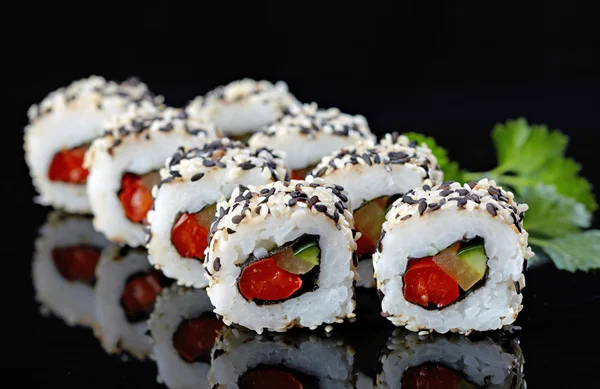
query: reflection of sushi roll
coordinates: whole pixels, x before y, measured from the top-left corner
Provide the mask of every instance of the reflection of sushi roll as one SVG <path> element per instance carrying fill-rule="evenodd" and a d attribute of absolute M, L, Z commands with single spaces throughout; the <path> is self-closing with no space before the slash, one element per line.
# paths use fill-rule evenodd
<path fill-rule="evenodd" d="M 71 216 L 55 211 L 50 214 L 47 221 L 40 230 L 40 236 L 36 241 L 32 275 L 37 301 L 41 303 L 44 311 L 49 311 L 63 320 L 69 325 L 80 325 L 93 327 L 95 323 L 94 297 L 95 271 L 102 250 L 108 243 L 102 235 L 93 229 L 91 218 L 80 216 Z"/>
<path fill-rule="evenodd" d="M 135 79 L 130 79 L 120 84 L 97 76 L 92 76 L 74 82 L 49 94 L 40 104 L 32 106 L 27 113 L 30 121 L 25 130 L 24 144 L 25 156 L 35 187 L 39 194 L 36 202 L 74 213 L 90 213 L 90 208 L 85 187 L 88 171 L 83 166 L 84 155 L 91 141 L 103 133 L 105 121 L 113 115 L 122 113 L 130 105 L 143 100 L 152 101 L 153 98 L 146 85 Z"/>
<path fill-rule="evenodd" d="M 95 140 L 86 155 L 85 166 L 90 169 L 87 185 L 88 194 L 94 217 L 94 227 L 112 241 L 135 247 L 142 245 L 146 239 L 143 227 L 148 210 L 152 207 L 152 188 L 159 180 L 158 170 L 164 166 L 165 160 L 181 146 L 200 147 L 216 138 L 216 132 L 212 126 L 194 119 L 189 119 L 183 110 L 160 107 L 146 106 L 142 108 L 136 108 L 116 118 L 107 125 L 108 131 L 104 136 Z"/>
<path fill-rule="evenodd" d="M 280 156 L 268 148 L 254 149 L 247 148 L 240 142 L 225 138 L 210 143 L 203 148 L 185 149 L 181 148 L 167 161 L 166 168 L 161 170 L 162 179 L 166 181 L 155 194 L 155 209 L 148 214 L 150 229 L 148 248 L 150 262 L 163 271 L 167 277 L 177 279 L 180 285 L 203 287 L 209 285 L 203 265 L 204 253 L 208 243 L 208 235 L 218 202 L 229 198 L 234 188 L 242 184 L 258 185 L 285 179 L 287 173 Z"/>
<path fill-rule="evenodd" d="M 292 108 L 286 115 L 276 122 L 265 127 L 250 138 L 248 143 L 255 148 L 267 146 L 285 152 L 284 160 L 289 169 L 291 169 L 293 179 L 304 179 L 306 175 L 322 158 L 333 151 L 365 139 L 374 141 L 375 137 L 371 132 L 365 118 L 360 115 L 350 115 L 340 112 L 337 108 L 323 109 L 318 109 L 317 104 L 313 103 Z"/>
<path fill-rule="evenodd" d="M 448 336 L 431 334 L 425 337 L 397 329 L 390 339 L 380 359 L 380 369 L 377 378 L 377 389 L 422 388 L 440 387 L 472 389 L 481 388 L 525 388 L 523 369 L 524 361 L 518 340 L 504 333 L 467 337 L 455 334 Z"/>
<path fill-rule="evenodd" d="M 95 293 L 95 306 L 98 325 L 95 332 L 106 352 L 115 353 L 126 351 L 140 359 L 147 357 L 151 350 L 150 338 L 146 335 L 147 327 L 147 320 L 154 306 L 155 299 L 170 282 L 158 271 L 153 269 L 147 259 L 147 253 L 140 249 L 132 249 L 126 246 L 122 247 L 112 244 L 103 250 L 100 262 L 96 270 L 97 281 Z"/>
<path fill-rule="evenodd" d="M 268 333 L 264 335 L 257 335 L 245 330 L 226 328 L 213 350 L 209 381 L 215 389 L 285 388 L 290 389 L 347 389 L 354 388 L 353 377 L 354 350 L 339 339 L 328 339 L 315 334 L 302 332 L 296 336 Z"/>
<path fill-rule="evenodd" d="M 432 188 L 425 185 L 410 191 L 396 201 L 386 217 L 377 251 L 374 255 L 374 267 L 378 290 L 383 294 L 382 305 L 383 314 L 396 325 L 403 325 L 411 331 L 432 330 L 442 333 L 449 331 L 464 333 L 497 329 L 514 322 L 522 308 L 521 289 L 525 287 L 524 264 L 533 254 L 528 245 L 528 235 L 521 225 L 527 205 L 515 203 L 512 192 L 506 192 L 492 180 L 484 179 L 461 186 L 459 183 L 447 182 Z"/>
<path fill-rule="evenodd" d="M 433 186 L 442 182 L 444 176 L 437 163 L 437 159 L 425 145 L 419 146 L 404 136 L 394 137 L 388 133 L 379 145 L 366 140 L 353 146 L 345 147 L 324 158 L 313 170 L 311 174 L 321 177 L 327 182 L 341 185 L 347 190 L 354 209 L 355 228 L 362 234 L 357 243 L 357 255 L 359 259 L 358 271 L 360 276 L 357 286 L 370 287 L 375 286 L 371 256 L 375 250 L 376 243 L 380 236 L 387 209 L 396 199 L 413 188 L 424 185 Z"/>
<path fill-rule="evenodd" d="M 217 313 L 223 316 L 225 324 L 236 323 L 260 333 L 265 329 L 272 331 L 283 331 L 294 326 L 315 328 L 324 323 L 342 322 L 346 318 L 353 318 L 355 305 L 353 285 L 355 266 L 353 259 L 356 246 L 352 229 L 353 221 L 346 197 L 339 186 L 326 185 L 317 179 L 313 181 L 281 181 L 257 187 L 252 186 L 236 188 L 229 201 L 218 204 L 218 213 L 212 227 L 205 265 L 210 281 L 208 293 Z"/>
<path fill-rule="evenodd" d="M 152 358 L 157 362 L 159 378 L 169 389 L 210 388 L 207 378 L 210 365 L 211 351 L 223 325 L 213 312 L 211 303 L 204 289 L 189 289 L 175 285 L 165 291 L 158 297 L 155 308 L 148 322 L 153 342 Z"/>
<path fill-rule="evenodd" d="M 200 117 L 213 123 L 224 131 L 225 135 L 241 139 L 246 138 L 261 127 L 278 119 L 288 110 L 292 107 L 300 104 L 297 100 L 288 90 L 287 84 L 282 81 L 273 84 L 265 80 L 257 81 L 250 79 L 243 79 L 216 88 L 204 96 L 199 96 L 187 105 L 186 110 L 190 116 Z"/>

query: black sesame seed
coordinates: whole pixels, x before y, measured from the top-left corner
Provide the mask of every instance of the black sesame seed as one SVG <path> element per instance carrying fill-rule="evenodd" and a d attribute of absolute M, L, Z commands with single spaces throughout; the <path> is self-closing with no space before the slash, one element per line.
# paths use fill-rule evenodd
<path fill-rule="evenodd" d="M 443 190 L 445 191 L 440 192 L 440 196 L 445 197 L 449 195 L 455 191 L 449 189 L 447 190 Z"/>
<path fill-rule="evenodd" d="M 457 189 L 456 192 L 457 193 L 461 196 L 464 196 L 468 194 L 470 192 L 466 189 Z"/>
<path fill-rule="evenodd" d="M 162 180 L 161 179 L 160 185 L 172 182 L 174 179 L 174 177 L 168 177 L 166 178 Z"/>
<path fill-rule="evenodd" d="M 234 234 L 236 231 L 228 227 L 227 226 L 226 230 L 228 233 L 229 234 Z"/>
<path fill-rule="evenodd" d="M 425 191 L 430 191 L 431 189 L 432 188 L 428 185 L 427 184 L 423 185 L 422 189 Z"/>
<path fill-rule="evenodd" d="M 363 153 L 362 157 L 365 162 L 370 166 L 372 165 L 372 163 L 371 159 L 367 153 Z"/>
<path fill-rule="evenodd" d="M 465 206 L 466 205 L 468 200 L 466 198 L 462 198 L 462 197 L 457 199 L 457 207 L 461 208 Z"/>
<path fill-rule="evenodd" d="M 321 177 L 325 172 L 327 168 L 328 167 L 322 167 L 322 168 L 318 170 L 315 174 L 316 177 Z"/>
<path fill-rule="evenodd" d="M 519 294 L 520 294 L 521 291 L 520 284 L 517 280 L 515 283 L 515 285 L 516 293 Z"/>
<path fill-rule="evenodd" d="M 431 203 L 427 206 L 430 208 L 433 208 L 438 206 L 438 203 L 437 203 L 433 202 L 435 203 Z"/>
<path fill-rule="evenodd" d="M 497 195 L 501 194 L 500 193 L 495 187 L 491 186 L 488 189 L 488 193 L 492 196 Z"/>
<path fill-rule="evenodd" d="M 290 207 L 296 205 L 296 204 L 298 200 L 297 198 L 293 198 L 289 200 L 288 204 Z"/>
<path fill-rule="evenodd" d="M 471 181 L 467 183 L 470 188 L 473 189 L 477 184 L 477 182 L 473 181 Z"/>
<path fill-rule="evenodd" d="M 402 198 L 402 202 L 406 203 L 407 204 L 411 205 L 416 203 L 416 201 L 409 196 L 408 195 L 404 195 Z"/>
<path fill-rule="evenodd" d="M 480 198 L 476 193 L 471 193 L 466 196 L 465 197 L 465 198 L 469 198 L 471 199 L 478 204 L 480 204 L 481 203 Z"/>
<path fill-rule="evenodd" d="M 180 171 L 172 170 L 168 172 L 170 173 L 169 174 L 174 177 L 181 177 L 181 174 L 178 172 Z"/>
<path fill-rule="evenodd" d="M 409 214 L 404 216 L 399 220 L 403 220 L 402 221 L 410 219 L 412 216 L 413 215 Z"/>
<path fill-rule="evenodd" d="M 263 188 L 260 192 L 260 194 L 265 194 L 269 193 L 270 190 L 266 188 Z"/>
<path fill-rule="evenodd" d="M 418 211 L 420 215 L 423 215 L 427 207 L 427 205 L 426 201 L 420 201 L 418 207 Z"/>
<path fill-rule="evenodd" d="M 310 202 L 311 206 L 314 206 L 317 202 L 318 204 L 319 200 L 318 196 L 312 196 L 309 201 L 309 204 Z"/>
<path fill-rule="evenodd" d="M 237 215 L 232 218 L 232 222 L 235 224 L 238 224 L 244 219 L 245 215 L 243 212 L 241 215 Z"/>
<path fill-rule="evenodd" d="M 319 184 L 315 183 L 310 183 L 310 187 L 315 188 L 320 186 Z"/>
<path fill-rule="evenodd" d="M 340 185 L 334 184 L 335 189 L 337 189 L 339 191 L 343 191 L 344 189 L 344 187 Z"/>
<path fill-rule="evenodd" d="M 486 205 L 486 209 L 492 216 L 496 216 L 497 214 L 497 208 L 491 203 L 487 203 Z"/>
<path fill-rule="evenodd" d="M 212 275 L 208 269 L 209 268 L 204 267 L 206 268 L 204 268 L 206 273 L 210 276 L 212 276 Z"/>
<path fill-rule="evenodd" d="M 215 162 L 211 160 L 205 159 L 203 161 L 203 166 L 208 167 L 210 167 L 215 166 Z"/>
<path fill-rule="evenodd" d="M 524 259 L 523 264 L 522 273 L 525 273 L 526 272 L 528 267 L 528 263 L 527 259 Z"/>
<path fill-rule="evenodd" d="M 250 162 L 245 162 L 239 166 L 244 170 L 250 170 L 257 166 Z"/>
<path fill-rule="evenodd" d="M 348 200 L 348 199 L 344 194 L 340 193 L 339 192 L 338 196 L 343 202 L 347 202 Z"/>
<path fill-rule="evenodd" d="M 327 207 L 325 205 L 321 204 L 318 204 L 313 207 L 319 212 L 325 212 L 327 211 Z"/>
<path fill-rule="evenodd" d="M 213 263 L 213 267 L 214 271 L 219 271 L 221 267 L 220 258 L 218 257 L 216 257 Z"/>
<path fill-rule="evenodd" d="M 204 173 L 198 173 L 196 174 L 195 174 L 191 177 L 191 181 L 194 182 L 200 180 L 204 175 Z"/>

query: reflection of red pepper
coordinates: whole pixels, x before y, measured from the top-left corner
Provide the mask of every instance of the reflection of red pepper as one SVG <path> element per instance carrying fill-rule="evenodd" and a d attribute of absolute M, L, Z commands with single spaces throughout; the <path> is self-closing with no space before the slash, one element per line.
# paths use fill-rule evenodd
<path fill-rule="evenodd" d="M 284 299 L 290 296 L 300 289 L 302 285 L 302 280 L 300 276 L 277 267 L 274 257 L 271 257 L 259 260 L 245 267 L 240 277 L 239 283 L 240 293 L 249 300 L 257 299 L 274 301 Z"/>
<path fill-rule="evenodd" d="M 52 257 L 55 265 L 60 274 L 66 279 L 70 281 L 92 282 L 95 278 L 95 269 L 100 257 L 100 250 L 96 248 L 87 246 L 76 246 L 72 247 L 66 247 L 54 248 L 52 251 Z"/>
<path fill-rule="evenodd" d="M 281 388 L 292 389 L 301 389 L 304 387 L 301 383 L 293 374 L 275 369 L 267 369 L 263 370 L 255 370 L 247 373 L 242 379 L 240 387 L 242 389 L 277 389 Z"/>
<path fill-rule="evenodd" d="M 136 223 L 142 222 L 145 218 L 147 213 L 152 207 L 153 200 L 151 192 L 151 188 L 147 188 L 140 176 L 132 173 L 127 173 L 123 175 L 119 197 L 127 218 Z"/>
<path fill-rule="evenodd" d="M 183 320 L 178 327 L 173 339 L 174 346 L 182 358 L 188 362 L 193 362 L 199 360 L 209 360 L 211 351 L 217 336 L 223 325 L 221 321 L 214 317 L 202 317 L 204 318 L 190 319 Z"/>
<path fill-rule="evenodd" d="M 457 384 L 457 378 L 454 372 L 451 370 L 442 366 L 428 365 L 420 365 L 422 366 L 411 367 L 404 372 L 402 379 L 402 388 L 427 389 L 455 389 Z"/>
<path fill-rule="evenodd" d="M 440 268 L 433 260 L 431 256 L 419 259 L 410 261 L 406 272 L 404 276 L 404 297 L 409 302 L 423 306 L 427 306 L 431 304 L 441 308 L 451 303 L 457 299 L 459 295 L 458 283 Z"/>
<path fill-rule="evenodd" d="M 125 286 L 121 300 L 129 315 L 133 316 L 139 314 L 149 313 L 153 307 L 156 298 L 162 289 L 160 282 L 160 274 L 156 271 L 152 271 L 151 273 L 142 275 L 129 280 Z"/>
<path fill-rule="evenodd" d="M 87 169 L 83 168 L 84 157 L 87 150 L 87 146 L 81 146 L 70 149 L 63 149 L 55 154 L 51 162 L 48 172 L 48 177 L 50 181 L 58 181 L 70 183 L 81 184 L 85 183 L 89 173 Z"/>

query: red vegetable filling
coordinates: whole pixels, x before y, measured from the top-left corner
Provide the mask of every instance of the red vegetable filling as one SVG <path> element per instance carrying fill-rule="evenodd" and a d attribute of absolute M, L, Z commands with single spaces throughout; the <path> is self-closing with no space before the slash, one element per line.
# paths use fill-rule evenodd
<path fill-rule="evenodd" d="M 88 283 L 92 283 L 95 279 L 95 269 L 100 257 L 101 251 L 95 247 L 85 246 L 68 247 L 54 248 L 52 254 L 53 261 L 61 276 L 70 281 L 78 281 Z"/>
<path fill-rule="evenodd" d="M 407 301 L 426 307 L 433 305 L 439 308 L 445 307 L 456 300 L 459 296 L 459 290 L 458 283 L 450 276 L 445 272 L 433 261 L 433 257 L 427 257 L 409 261 L 407 270 L 404 276 L 404 296 Z"/>
<path fill-rule="evenodd" d="M 306 175 L 317 165 L 312 165 L 303 169 L 292 170 L 290 175 L 292 179 L 301 180 L 305 179 Z"/>
<path fill-rule="evenodd" d="M 156 298 L 162 290 L 162 287 L 160 281 L 160 273 L 154 269 L 154 271 L 131 278 L 126 284 L 121 298 L 121 302 L 125 309 L 129 317 L 133 317 L 144 316 L 150 313 L 153 308 Z"/>
<path fill-rule="evenodd" d="M 203 361 L 208 361 L 210 358 L 210 353 L 220 330 L 223 326 L 223 323 L 215 317 L 201 317 L 194 319 L 185 319 L 179 325 L 177 330 L 174 335 L 173 340 L 174 346 L 184 360 L 188 362 Z"/>
<path fill-rule="evenodd" d="M 425 364 L 420 366 L 412 367 L 405 371 L 402 378 L 402 387 L 409 389 L 457 389 L 457 376 L 453 371 L 445 367 L 438 365 Z"/>
<path fill-rule="evenodd" d="M 55 154 L 51 162 L 48 172 L 48 177 L 50 181 L 57 181 L 69 183 L 80 184 L 85 183 L 89 172 L 87 169 L 83 168 L 84 157 L 87 150 L 88 146 L 81 146 L 70 149 L 63 149 Z"/>
<path fill-rule="evenodd" d="M 125 173 L 122 178 L 121 189 L 118 195 L 124 210 L 127 218 L 136 223 L 144 222 L 147 212 L 151 209 L 153 201 L 151 191 L 153 186 L 158 180 L 157 174 L 153 173 L 143 176 L 131 173 Z"/>
<path fill-rule="evenodd" d="M 276 266 L 277 255 L 285 255 L 285 250 L 273 256 L 259 260 L 250 264 L 244 268 L 239 280 L 239 288 L 242 295 L 249 300 L 257 299 L 271 301 L 286 299 L 292 295 L 301 288 L 303 282 L 300 275 L 291 273 Z M 289 248 L 286 250 L 293 250 Z"/>
<path fill-rule="evenodd" d="M 257 370 L 251 371 L 244 375 L 240 383 L 240 389 L 278 389 L 282 388 L 289 389 L 303 389 L 302 383 L 291 373 L 274 369 L 266 369 L 262 370 Z"/>
<path fill-rule="evenodd" d="M 212 205 L 195 214 L 186 213 L 181 215 L 176 222 L 172 230 L 171 239 L 180 256 L 187 258 L 195 258 L 201 260 L 205 257 L 204 252 L 208 244 L 208 233 L 210 229 L 211 223 L 215 213 L 216 205 Z"/>
<path fill-rule="evenodd" d="M 372 255 L 376 249 L 376 243 L 380 236 L 383 223 L 385 222 L 386 206 L 388 202 L 389 196 L 382 196 L 365 204 L 355 211 L 354 216 L 356 229 L 361 233 L 361 236 L 357 242 L 357 248 L 356 253 L 358 257 L 368 255 Z"/>

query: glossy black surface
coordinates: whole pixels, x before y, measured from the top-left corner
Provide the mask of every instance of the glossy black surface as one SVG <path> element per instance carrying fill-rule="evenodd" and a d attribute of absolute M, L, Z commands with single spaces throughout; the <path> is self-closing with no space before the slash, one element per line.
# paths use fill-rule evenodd
<path fill-rule="evenodd" d="M 464 168 L 480 171 L 494 166 L 495 159 L 489 133 L 495 123 L 519 116 L 560 129 L 572 138 L 568 154 L 584 165 L 582 173 L 598 188 L 600 184 L 597 161 L 600 138 L 597 107 L 600 100 L 600 64 L 595 14 L 584 8 L 546 5 L 543 9 L 499 9 L 487 12 L 480 9 L 440 7 L 433 16 L 404 6 L 401 10 L 350 10 L 352 16 L 329 18 L 310 9 L 301 25 L 292 25 L 287 10 L 284 16 L 258 11 L 244 12 L 240 20 L 229 14 L 214 14 L 163 5 L 131 9 L 71 9 L 65 14 L 52 4 L 46 9 L 30 9 L 10 16 L 24 28 L 16 34 L 12 27 L 4 35 L 10 38 L 3 91 L 4 107 L 3 170 L 4 220 L 4 247 L 2 329 L 6 347 L 3 379 L 14 378 L 21 387 L 158 387 L 156 364 L 105 353 L 90 329 L 68 326 L 58 317 L 41 315 L 34 297 L 31 269 L 35 240 L 49 210 L 32 204 L 34 193 L 23 158 L 22 134 L 27 108 L 52 90 L 93 73 L 115 80 L 136 74 L 155 92 L 165 95 L 169 104 L 178 105 L 223 83 L 246 76 L 273 80 L 283 79 L 301 101 L 316 101 L 324 107 L 335 106 L 346 112 L 365 114 L 375 133 L 413 130 L 435 137 Z M 523 310 L 516 324 L 523 329 L 518 334 L 525 362 L 524 373 L 529 388 L 593 387 L 597 385 L 599 337 L 596 330 L 600 299 L 600 276 L 598 272 L 580 273 L 561 272 L 548 264 L 527 271 Z M 333 333 L 355 347 L 355 367 L 372 378 L 377 370 L 378 353 L 395 328 L 380 316 L 375 291 L 359 292 L 358 321 L 335 327 Z"/>

